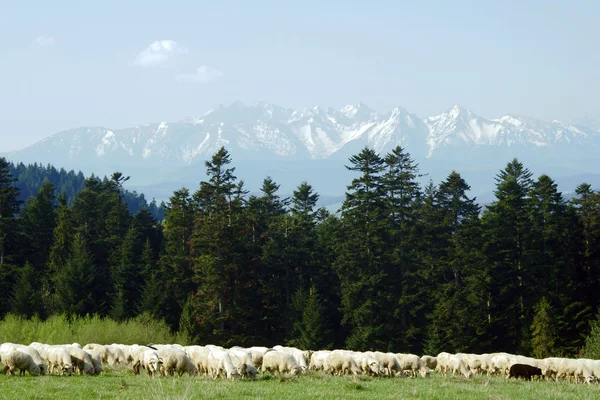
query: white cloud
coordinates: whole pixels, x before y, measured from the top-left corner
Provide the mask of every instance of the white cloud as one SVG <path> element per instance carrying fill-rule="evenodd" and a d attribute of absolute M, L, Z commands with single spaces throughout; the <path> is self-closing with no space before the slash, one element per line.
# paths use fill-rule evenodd
<path fill-rule="evenodd" d="M 55 44 L 55 40 L 54 37 L 50 36 L 45 36 L 41 35 L 36 38 L 36 41 L 38 45 L 44 47 L 51 46 Z"/>
<path fill-rule="evenodd" d="M 194 73 L 186 74 L 177 74 L 175 77 L 176 80 L 180 82 L 206 83 L 216 80 L 222 77 L 224 75 L 221 71 L 211 68 L 207 66 L 203 65 L 203 66 L 198 67 Z"/>
<path fill-rule="evenodd" d="M 143 67 L 150 67 L 160 65 L 165 63 L 177 55 L 190 53 L 187 48 L 183 47 L 173 40 L 160 40 L 152 42 L 148 48 L 138 54 L 134 60 L 134 64 Z"/>

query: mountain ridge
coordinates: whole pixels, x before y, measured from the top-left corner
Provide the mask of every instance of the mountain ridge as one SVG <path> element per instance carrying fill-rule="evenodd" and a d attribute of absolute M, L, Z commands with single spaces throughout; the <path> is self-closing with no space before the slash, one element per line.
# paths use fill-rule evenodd
<path fill-rule="evenodd" d="M 228 106 L 219 105 L 197 117 L 189 117 L 177 122 L 158 122 L 142 124 L 127 128 L 113 129 L 100 126 L 75 128 L 53 134 L 32 145 L 9 154 L 32 161 L 49 153 L 73 160 L 107 159 L 127 157 L 142 161 L 174 163 L 185 166 L 206 158 L 223 145 L 239 157 L 260 159 L 268 156 L 302 159 L 325 159 L 333 157 L 345 147 L 358 148 L 368 145 L 379 152 L 388 151 L 396 145 L 401 145 L 417 157 L 435 158 L 440 149 L 462 149 L 466 147 L 499 146 L 551 147 L 562 144 L 597 147 L 600 142 L 600 131 L 591 128 L 600 125 L 591 119 L 582 119 L 576 124 L 555 121 L 549 122 L 523 116 L 508 114 L 495 119 L 486 119 L 457 104 L 439 115 L 422 118 L 400 106 L 381 114 L 360 102 L 347 105 L 340 110 L 313 106 L 299 111 L 263 102 L 248 106 L 241 102 L 235 102 Z"/>

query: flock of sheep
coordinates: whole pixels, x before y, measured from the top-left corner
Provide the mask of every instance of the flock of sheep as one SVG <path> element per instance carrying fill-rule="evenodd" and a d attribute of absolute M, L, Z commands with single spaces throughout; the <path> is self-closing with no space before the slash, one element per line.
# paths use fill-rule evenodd
<path fill-rule="evenodd" d="M 51 345 L 34 342 L 29 345 L 6 343 L 0 345 L 0 357 L 4 372 L 14 375 L 18 371 L 22 376 L 26 372 L 34 376 L 49 374 L 70 375 L 74 373 L 93 375 L 101 373 L 103 365 L 118 366 L 129 366 L 137 376 L 144 368 L 149 376 L 183 374 L 194 376 L 201 374 L 208 375 L 214 379 L 221 377 L 234 380 L 241 378 L 255 379 L 258 371 L 285 374 L 298 375 L 307 370 L 323 371 L 335 375 L 347 374 L 395 377 L 420 375 L 425 378 L 433 371 L 443 374 L 462 375 L 469 379 L 473 374 L 499 375 L 509 377 L 522 377 L 528 379 L 536 375 L 550 379 L 572 379 L 576 382 L 595 383 L 600 377 L 600 360 L 556 358 L 537 359 L 505 353 L 481 354 L 450 353 L 442 352 L 435 357 L 410 354 L 338 350 L 304 351 L 291 347 L 276 346 L 272 348 L 262 347 L 233 347 L 229 349 L 212 345 L 201 346 L 157 345 L 88 344 L 83 347 L 76 343 L 68 345 Z"/>

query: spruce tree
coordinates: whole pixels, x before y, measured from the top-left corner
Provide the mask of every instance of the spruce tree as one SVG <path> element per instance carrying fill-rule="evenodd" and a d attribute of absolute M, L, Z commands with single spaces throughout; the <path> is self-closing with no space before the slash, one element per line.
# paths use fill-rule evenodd
<path fill-rule="evenodd" d="M 194 200 L 198 206 L 195 222 L 192 250 L 194 257 L 194 279 L 197 286 L 198 311 L 197 318 L 205 333 L 221 343 L 229 343 L 235 333 L 237 323 L 244 321 L 237 316 L 243 309 L 242 303 L 237 300 L 238 295 L 235 283 L 239 277 L 237 267 L 241 261 L 240 256 L 243 251 L 240 231 L 243 227 L 240 213 L 242 205 L 236 194 L 237 182 L 234 174 L 235 168 L 229 167 L 232 159 L 226 149 L 222 146 L 206 164 L 208 181 L 201 181 L 199 190 L 194 194 Z"/>
<path fill-rule="evenodd" d="M 191 257 L 191 244 L 196 206 L 191 197 L 188 189 L 182 188 L 173 193 L 166 208 L 167 212 L 163 225 L 164 237 L 164 248 L 160 256 L 158 269 L 161 273 L 157 276 L 163 280 L 164 301 L 163 316 L 173 330 L 177 330 L 181 311 L 189 293 L 193 291 Z"/>
<path fill-rule="evenodd" d="M 16 239 L 18 228 L 16 217 L 19 211 L 20 201 L 17 199 L 19 195 L 18 189 L 14 186 L 15 180 L 11 174 L 10 169 L 10 165 L 5 158 L 0 157 L 0 293 L 6 294 L 10 293 L 15 279 L 14 268 L 12 259 L 18 252 Z M 8 296 L 0 296 L 0 316 L 4 315 L 10 308 L 10 302 Z"/>
<path fill-rule="evenodd" d="M 557 340 L 556 323 L 552 315 L 552 311 L 551 306 L 546 297 L 542 297 L 540 301 L 536 305 L 534 311 L 535 311 L 531 328 L 532 336 L 532 341 L 531 345 L 533 358 L 541 359 L 550 357 L 555 355 L 555 345 Z"/>
<path fill-rule="evenodd" d="M 419 205 L 421 189 L 417 179 L 422 176 L 419 172 L 419 167 L 407 152 L 401 146 L 397 146 L 383 158 L 385 169 L 382 179 L 382 186 L 384 194 L 385 217 L 389 239 L 388 262 L 385 270 L 390 279 L 392 286 L 390 296 L 396 299 L 397 303 L 394 308 L 396 326 L 390 327 L 392 331 L 403 331 L 403 336 L 392 335 L 392 347 L 414 352 L 420 352 L 419 344 L 424 340 L 425 333 L 424 324 L 426 307 L 418 300 L 423 287 L 419 274 L 420 267 L 417 251 L 420 240 L 418 231 Z"/>
<path fill-rule="evenodd" d="M 487 258 L 486 263 L 491 284 L 489 288 L 489 300 L 490 306 L 488 316 L 490 323 L 488 329 L 492 346 L 510 352 L 525 352 L 530 343 L 524 336 L 528 330 L 531 322 L 530 311 L 535 303 L 535 297 L 531 296 L 528 288 L 535 284 L 529 270 L 528 250 L 531 246 L 532 232 L 530 228 L 529 209 L 529 193 L 532 185 L 531 172 L 515 158 L 496 177 L 497 187 L 495 191 L 496 200 L 486 209 L 482 218 L 484 226 L 484 250 Z"/>
<path fill-rule="evenodd" d="M 295 322 L 293 327 L 294 339 L 290 340 L 290 345 L 303 349 L 324 349 L 331 348 L 333 344 L 331 332 L 328 328 L 323 302 L 315 286 L 311 286 L 309 290 L 305 293 L 302 289 L 298 289 L 294 296 L 294 306 L 300 316 Z"/>
<path fill-rule="evenodd" d="M 350 333 L 346 341 L 347 347 L 358 350 L 365 350 L 371 348 L 384 348 L 391 339 L 391 332 L 387 331 L 393 310 L 391 306 L 392 296 L 389 277 L 385 270 L 386 262 L 386 230 L 384 192 L 381 175 L 384 170 L 384 162 L 372 149 L 366 148 L 349 159 L 351 165 L 346 168 L 359 174 L 348 187 L 345 200 L 342 206 L 342 234 L 337 249 L 336 270 L 339 278 L 341 291 L 342 322 L 348 326 Z"/>
<path fill-rule="evenodd" d="M 35 315 L 41 315 L 43 311 L 41 307 L 42 306 L 40 292 L 33 286 L 37 279 L 36 275 L 37 273 L 35 269 L 31 263 L 27 262 L 18 272 L 18 277 L 13 289 L 12 300 L 12 313 L 19 316 L 29 319 Z"/>
<path fill-rule="evenodd" d="M 96 313 L 99 307 L 97 300 L 93 295 L 94 283 L 97 273 L 91 256 L 87 247 L 82 233 L 76 233 L 73 238 L 71 253 L 64 266 L 57 271 L 53 278 L 53 282 L 55 287 L 55 297 L 54 302 L 57 312 L 66 314 L 68 316 L 92 314 Z"/>

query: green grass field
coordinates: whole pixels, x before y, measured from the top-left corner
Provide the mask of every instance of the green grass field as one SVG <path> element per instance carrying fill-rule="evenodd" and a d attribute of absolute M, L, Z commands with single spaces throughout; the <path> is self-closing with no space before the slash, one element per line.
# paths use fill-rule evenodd
<path fill-rule="evenodd" d="M 140 399 L 196 399 L 200 398 L 265 399 L 434 399 L 530 399 L 534 400 L 563 399 L 600 399 L 600 385 L 592 385 L 539 381 L 530 382 L 509 380 L 497 377 L 476 377 L 472 378 L 433 376 L 427 379 L 417 378 L 380 378 L 362 377 L 354 378 L 350 376 L 334 377 L 312 372 L 303 376 L 291 378 L 267 375 L 254 381 L 245 380 L 233 382 L 219 379 L 215 381 L 206 377 L 170 377 L 148 378 L 143 371 L 140 376 L 134 376 L 132 372 L 125 369 L 109 370 L 99 376 L 81 376 L 63 377 L 55 376 L 29 377 L 0 375 L 0 399 L 113 399 L 117 398 Z"/>

